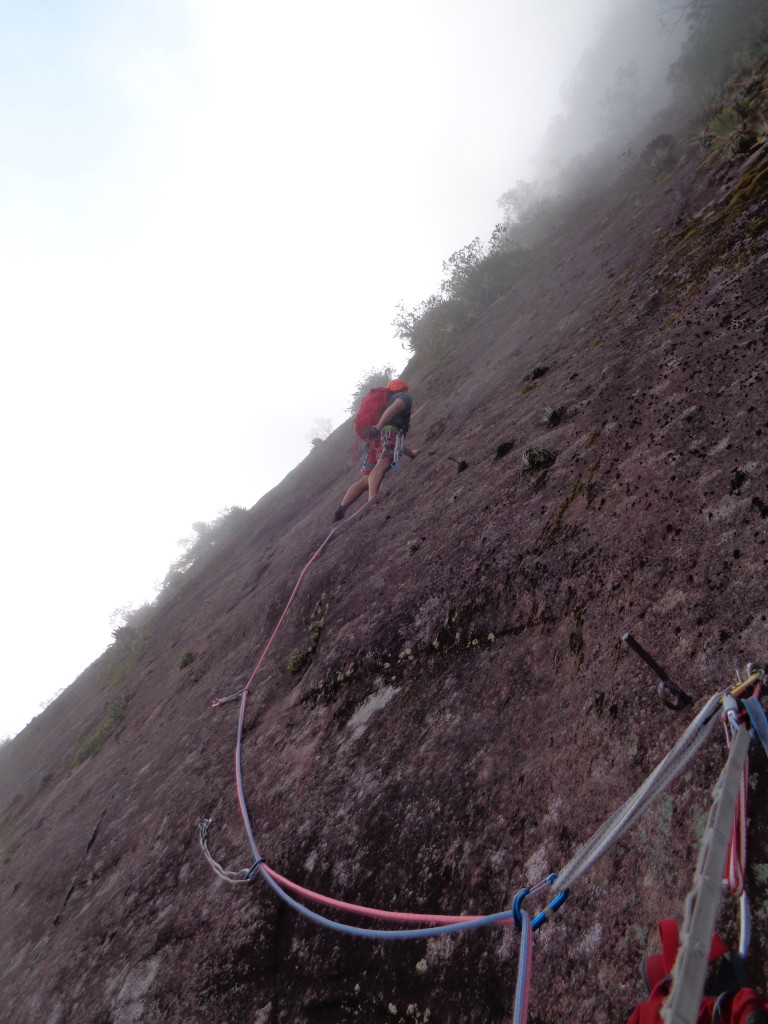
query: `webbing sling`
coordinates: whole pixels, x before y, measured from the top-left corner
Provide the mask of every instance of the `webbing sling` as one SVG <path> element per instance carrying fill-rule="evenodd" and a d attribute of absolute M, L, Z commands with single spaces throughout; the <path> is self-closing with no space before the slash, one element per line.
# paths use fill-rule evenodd
<path fill-rule="evenodd" d="M 686 910 L 680 950 L 672 976 L 672 991 L 661 1012 L 666 1024 L 696 1024 L 708 966 L 708 955 L 721 899 L 724 867 L 729 844 L 741 777 L 750 742 L 749 730 L 740 727 L 735 735 L 726 764 L 715 787 L 713 804 L 701 846 L 693 887 L 686 900 Z"/>

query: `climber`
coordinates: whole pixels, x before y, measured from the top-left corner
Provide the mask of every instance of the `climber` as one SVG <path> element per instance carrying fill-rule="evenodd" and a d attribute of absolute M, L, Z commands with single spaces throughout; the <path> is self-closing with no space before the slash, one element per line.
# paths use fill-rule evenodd
<path fill-rule="evenodd" d="M 401 453 L 414 460 L 417 456 L 419 449 L 413 449 L 405 444 L 405 436 L 409 430 L 412 401 L 406 381 L 396 378 L 387 384 L 384 404 L 377 421 L 367 429 L 367 438 L 363 456 L 362 477 L 348 489 L 334 515 L 335 522 L 342 520 L 348 508 L 367 490 L 369 502 L 375 498 L 385 475 L 390 468 L 396 468 Z"/>

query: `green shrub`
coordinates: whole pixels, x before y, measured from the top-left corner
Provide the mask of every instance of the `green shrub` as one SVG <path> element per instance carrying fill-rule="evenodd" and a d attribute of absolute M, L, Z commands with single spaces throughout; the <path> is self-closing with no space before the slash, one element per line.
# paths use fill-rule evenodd
<path fill-rule="evenodd" d="M 217 548 L 233 536 L 246 520 L 248 514 L 245 508 L 234 506 L 223 509 L 216 519 L 208 523 L 200 521 L 191 524 L 196 536 L 181 539 L 178 544 L 184 548 L 184 552 L 171 566 L 159 588 L 161 597 L 173 592 L 181 585 L 188 573 L 206 563 Z"/>
<path fill-rule="evenodd" d="M 196 653 L 188 650 L 187 650 L 182 653 L 179 663 L 179 670 L 183 669 L 193 662 L 197 656 Z"/>
<path fill-rule="evenodd" d="M 307 667 L 311 660 L 311 655 L 308 651 L 295 654 L 290 658 L 287 664 L 287 667 L 290 672 L 297 675 Z"/>
<path fill-rule="evenodd" d="M 401 304 L 397 316 L 393 322 L 397 336 L 407 342 L 414 352 L 425 351 L 440 347 L 456 335 L 466 326 L 474 308 L 466 301 L 456 298 L 445 299 L 434 295 L 409 312 Z"/>
<path fill-rule="evenodd" d="M 724 107 L 710 122 L 708 127 L 710 135 L 712 148 L 717 149 L 733 149 L 737 137 L 741 130 L 741 120 L 734 109 L 730 107 Z"/>
<path fill-rule="evenodd" d="M 495 231 L 489 244 L 484 247 L 477 237 L 468 245 L 454 253 L 443 265 L 445 277 L 438 294 L 434 294 L 411 310 L 400 304 L 393 325 L 396 335 L 416 353 L 442 347 L 466 328 L 473 316 L 480 312 L 508 290 L 530 263 L 529 253 L 510 241 L 504 228 L 501 224 Z"/>
<path fill-rule="evenodd" d="M 124 718 L 126 711 L 125 703 L 121 701 L 111 701 L 107 707 L 104 717 L 96 727 L 83 741 L 74 756 L 74 763 L 79 764 L 98 751 Z"/>
<path fill-rule="evenodd" d="M 727 94 L 731 82 L 740 74 L 753 68 L 768 51 L 768 11 L 764 0 L 691 0 L 684 7 L 689 33 L 680 56 L 670 69 L 669 80 L 683 102 L 692 96 L 700 111 L 720 105 Z"/>
<path fill-rule="evenodd" d="M 396 371 L 392 366 L 387 365 L 382 367 L 368 371 L 358 382 L 351 398 L 347 411 L 351 414 L 356 414 L 361 403 L 366 394 L 374 388 L 385 386 L 388 382 L 396 376 Z"/>
<path fill-rule="evenodd" d="M 305 651 L 294 654 L 289 660 L 287 664 L 288 669 L 291 673 L 296 674 L 303 672 L 310 664 L 316 651 L 324 624 L 324 620 L 320 619 L 312 623 L 310 629 L 310 647 Z"/>

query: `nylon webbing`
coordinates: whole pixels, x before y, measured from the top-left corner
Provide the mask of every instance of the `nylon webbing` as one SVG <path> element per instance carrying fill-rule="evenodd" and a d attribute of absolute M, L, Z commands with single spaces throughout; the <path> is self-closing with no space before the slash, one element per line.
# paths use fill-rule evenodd
<path fill-rule="evenodd" d="M 587 842 L 580 848 L 557 877 L 557 888 L 561 891 L 568 889 L 603 854 L 666 789 L 680 773 L 702 744 L 715 721 L 720 709 L 722 694 L 718 693 L 710 698 L 669 752 L 633 795 L 609 817 Z"/>
<path fill-rule="evenodd" d="M 742 774 L 750 742 L 749 731 L 741 727 L 734 738 L 728 759 L 714 790 L 714 800 L 700 850 L 693 887 L 686 900 L 685 918 L 681 935 L 681 946 L 672 975 L 672 990 L 662 1010 L 662 1016 L 666 1024 L 696 1024 L 708 966 L 708 957 L 723 889 L 723 875 Z"/>

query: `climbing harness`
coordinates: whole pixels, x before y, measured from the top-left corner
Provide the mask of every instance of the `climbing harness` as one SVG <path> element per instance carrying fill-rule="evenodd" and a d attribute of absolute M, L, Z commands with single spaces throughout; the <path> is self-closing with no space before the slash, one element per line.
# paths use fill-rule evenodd
<path fill-rule="evenodd" d="M 727 945 L 715 934 L 707 953 L 708 976 L 704 994 L 697 1007 L 696 1024 L 766 1024 L 768 1018 L 764 1013 L 766 1005 L 759 993 L 748 987 L 744 962 L 740 957 L 734 958 Z M 643 975 L 649 997 L 636 1007 L 627 1024 L 662 1024 L 679 945 L 679 932 L 676 920 L 671 918 L 658 922 L 663 953 L 650 956 L 644 962 Z"/>
<path fill-rule="evenodd" d="M 713 807 L 704 837 L 692 889 L 687 899 L 680 949 L 672 974 L 672 987 L 665 1011 L 666 1024 L 696 1024 L 708 966 L 707 953 L 710 947 L 722 893 L 722 882 L 729 842 L 739 795 L 739 781 L 745 764 L 750 740 L 746 729 L 740 728 L 733 740 L 728 760 L 716 787 Z"/>
<path fill-rule="evenodd" d="M 767 1006 L 758 993 L 745 985 L 745 962 L 751 940 L 751 913 L 744 885 L 746 869 L 748 753 L 751 738 L 760 740 L 767 754 L 768 722 L 756 696 L 737 701 L 736 696 L 753 684 L 758 694 L 765 679 L 765 669 L 749 665 L 747 681 L 740 681 L 721 697 L 729 756 L 713 792 L 713 803 L 701 846 L 692 888 L 687 898 L 679 953 L 676 923 L 669 921 L 660 923 L 664 950 L 662 976 L 654 983 L 649 980 L 650 998 L 637 1007 L 629 1024 L 649 1024 L 662 1018 L 668 1024 L 693 1024 L 705 1020 L 720 1021 L 746 1021 L 752 1011 L 764 1011 Z M 738 956 L 729 963 L 735 981 L 718 995 L 704 995 L 709 965 L 728 950 L 715 934 L 715 924 L 724 892 L 738 898 L 740 923 Z M 669 939 L 670 928 L 674 929 L 674 942 Z"/>
<path fill-rule="evenodd" d="M 728 761 L 715 790 L 715 800 L 702 847 L 693 888 L 687 903 L 682 949 L 675 965 L 666 1019 L 673 1024 L 695 1024 L 722 886 L 723 873 L 729 856 L 728 887 L 742 899 L 742 950 L 749 946 L 749 910 L 743 890 L 746 847 L 746 758 L 751 734 L 740 719 L 747 717 L 768 754 L 768 720 L 756 696 L 741 701 L 746 713 L 742 716 L 736 699 L 754 686 L 758 695 L 765 678 L 765 668 L 749 665 L 747 678 L 723 693 L 714 694 L 703 706 L 686 730 L 637 791 L 600 826 L 558 874 L 551 874 L 530 889 L 524 887 L 516 894 L 511 908 L 483 915 L 434 915 L 384 910 L 345 902 L 311 890 L 285 878 L 268 865 L 257 846 L 245 798 L 242 771 L 242 741 L 248 692 L 291 606 L 305 574 L 333 538 L 373 506 L 370 500 L 349 518 L 334 527 L 300 573 L 286 605 L 242 691 L 213 701 L 214 708 L 240 697 L 235 758 L 236 786 L 241 815 L 253 857 L 250 868 L 231 872 L 214 859 L 207 844 L 212 821 L 204 818 L 197 827 L 200 847 L 218 878 L 232 884 L 248 884 L 259 874 L 280 899 L 305 918 L 339 933 L 377 940 L 397 940 L 425 938 L 514 922 L 521 934 L 513 1024 L 526 1024 L 532 960 L 532 936 L 567 899 L 572 886 L 636 821 L 684 769 L 705 740 L 723 706 L 730 749 Z M 300 903 L 292 894 L 340 912 L 406 925 L 399 929 L 367 928 L 339 922 Z M 545 909 L 532 918 L 522 903 L 548 886 L 557 890 Z"/>

